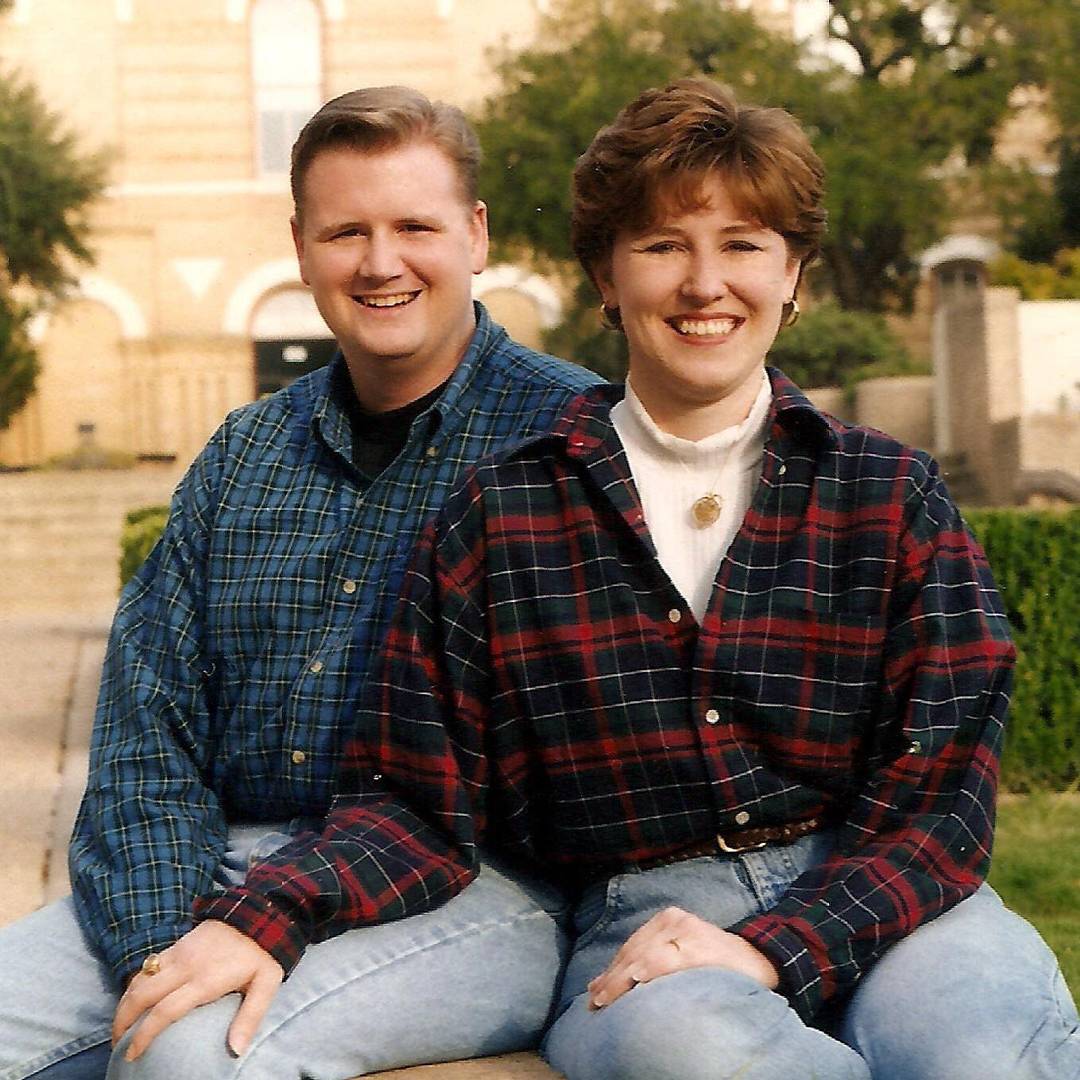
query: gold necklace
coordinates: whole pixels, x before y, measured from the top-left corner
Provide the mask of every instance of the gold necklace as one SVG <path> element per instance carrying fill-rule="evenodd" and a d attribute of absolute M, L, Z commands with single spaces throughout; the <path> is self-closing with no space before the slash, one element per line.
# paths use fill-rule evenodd
<path fill-rule="evenodd" d="M 709 491 L 694 501 L 691 506 L 691 513 L 696 524 L 701 528 L 708 528 L 717 522 L 721 516 L 722 500 L 719 494 Z"/>
<path fill-rule="evenodd" d="M 722 497 L 716 489 L 721 487 L 729 467 L 735 457 L 735 445 L 729 448 L 723 464 L 711 487 L 702 495 L 693 500 L 690 507 L 690 514 L 695 525 L 702 529 L 710 528 L 720 519 L 724 503 Z M 675 458 L 693 480 L 694 475 L 688 464 L 680 457 Z"/>

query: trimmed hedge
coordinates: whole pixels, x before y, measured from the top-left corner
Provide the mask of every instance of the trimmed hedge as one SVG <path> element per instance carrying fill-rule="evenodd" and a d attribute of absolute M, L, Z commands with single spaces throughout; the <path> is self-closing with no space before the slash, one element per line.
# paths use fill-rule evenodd
<path fill-rule="evenodd" d="M 1080 785 L 1080 534 L 1080 507 L 1065 512 L 998 509 L 966 512 L 966 520 L 987 553 L 1006 606 L 1018 648 L 1019 660 L 1003 765 L 1004 785 L 1011 790 L 1060 789 Z M 150 506 L 128 513 L 121 539 L 120 583 L 128 581 L 148 554 L 166 522 L 167 506 Z"/>
<path fill-rule="evenodd" d="M 167 520 L 169 509 L 168 505 L 154 505 L 131 510 L 125 517 L 121 538 L 121 553 L 119 567 L 120 584 L 122 588 L 139 568 L 150 552 L 164 528 Z"/>
<path fill-rule="evenodd" d="M 996 509 L 965 511 L 967 523 L 985 550 L 1001 592 L 1018 649 L 1018 663 L 1003 764 L 1003 782 L 1008 789 L 1021 791 L 1036 788 L 1063 789 L 1080 785 L 1080 547 L 1080 506 L 1065 511 Z"/>

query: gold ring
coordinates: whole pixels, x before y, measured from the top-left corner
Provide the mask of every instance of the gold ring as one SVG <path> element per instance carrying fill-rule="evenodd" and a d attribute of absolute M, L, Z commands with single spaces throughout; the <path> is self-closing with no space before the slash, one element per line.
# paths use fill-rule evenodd
<path fill-rule="evenodd" d="M 141 967 L 141 973 L 150 976 L 158 974 L 161 969 L 161 961 L 158 955 L 152 953 L 146 957 Z"/>

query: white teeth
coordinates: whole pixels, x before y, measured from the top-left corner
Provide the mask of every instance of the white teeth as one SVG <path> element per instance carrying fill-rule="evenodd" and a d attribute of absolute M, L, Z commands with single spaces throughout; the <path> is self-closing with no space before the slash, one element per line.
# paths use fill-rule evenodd
<path fill-rule="evenodd" d="M 418 293 L 403 293 L 394 295 L 361 297 L 356 298 L 362 305 L 371 307 L 382 308 L 398 306 L 410 302 Z"/>
<path fill-rule="evenodd" d="M 683 319 L 675 320 L 671 323 L 678 333 L 686 335 L 700 336 L 728 334 L 734 330 L 738 320 L 729 317 L 705 320 L 695 319 Z"/>

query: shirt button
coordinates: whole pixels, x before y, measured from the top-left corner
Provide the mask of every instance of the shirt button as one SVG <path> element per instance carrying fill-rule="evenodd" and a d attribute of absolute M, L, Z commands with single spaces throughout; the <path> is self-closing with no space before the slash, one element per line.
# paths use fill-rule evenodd
<path fill-rule="evenodd" d="M 437 446 L 431 445 L 427 447 L 425 452 L 426 456 L 430 459 L 436 458 L 438 452 Z"/>
<path fill-rule="evenodd" d="M 677 609 L 673 608 L 668 613 L 668 620 L 673 624 L 677 624 L 681 621 L 682 613 Z"/>
<path fill-rule="evenodd" d="M 908 753 L 915 754 L 921 753 L 922 749 L 921 743 L 917 740 L 911 742 L 908 748 Z"/>
<path fill-rule="evenodd" d="M 746 810 L 736 813 L 734 820 L 739 825 L 746 825 L 750 820 L 750 815 Z"/>
<path fill-rule="evenodd" d="M 318 674 L 324 670 L 324 663 L 320 660 L 314 660 L 309 666 L 309 670 L 311 673 Z"/>
<path fill-rule="evenodd" d="M 787 468 L 786 464 L 779 465 L 778 475 L 782 476 L 786 474 Z"/>
<path fill-rule="evenodd" d="M 372 780 L 376 782 L 383 780 L 382 774 L 377 773 L 372 775 Z"/>
<path fill-rule="evenodd" d="M 297 765 L 303 764 L 306 760 L 307 756 L 305 752 L 301 750 L 294 750 L 291 755 L 292 762 Z"/>
<path fill-rule="evenodd" d="M 343 592 L 350 595 L 355 593 L 357 590 L 357 584 L 354 580 L 348 579 L 343 582 L 342 587 Z"/>
<path fill-rule="evenodd" d="M 710 724 L 715 724 L 719 722 L 720 717 L 719 712 L 715 709 L 709 709 L 705 715 L 705 720 Z"/>

